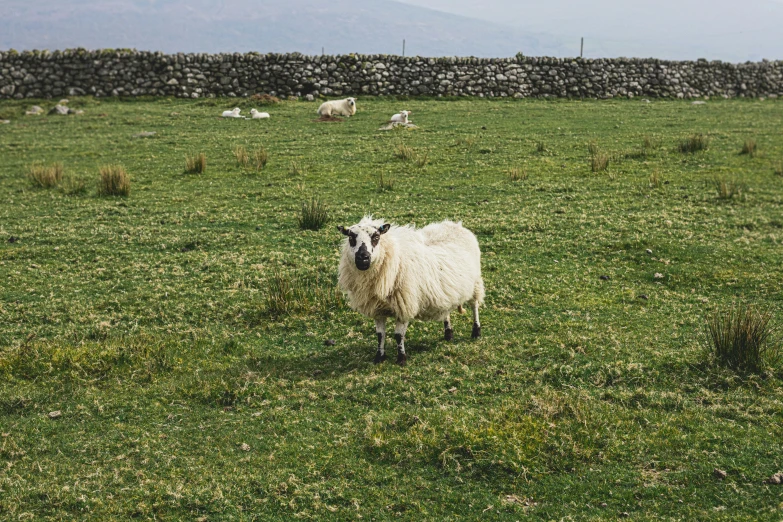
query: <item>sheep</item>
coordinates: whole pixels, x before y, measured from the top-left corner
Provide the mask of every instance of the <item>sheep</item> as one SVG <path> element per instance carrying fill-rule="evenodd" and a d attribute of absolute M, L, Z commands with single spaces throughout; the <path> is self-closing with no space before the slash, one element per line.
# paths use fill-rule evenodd
<path fill-rule="evenodd" d="M 223 111 L 222 116 L 222 117 L 227 118 L 241 118 L 240 114 L 241 110 L 240 108 L 235 108 L 232 110 Z"/>
<path fill-rule="evenodd" d="M 268 118 L 270 117 L 269 113 L 265 112 L 259 112 L 254 108 L 250 111 L 252 119 L 263 119 Z"/>
<path fill-rule="evenodd" d="M 407 124 L 409 123 L 408 116 L 413 112 L 404 110 L 396 114 L 391 117 L 390 122 Z"/>
<path fill-rule="evenodd" d="M 355 98 L 350 97 L 342 100 L 333 100 L 322 103 L 317 110 L 317 114 L 322 117 L 343 116 L 350 117 L 356 113 L 356 107 Z"/>
<path fill-rule="evenodd" d="M 359 223 L 348 227 L 336 227 L 346 238 L 342 243 L 338 274 L 338 285 L 347 295 L 348 303 L 353 310 L 374 319 L 378 343 L 374 364 L 386 361 L 385 344 L 387 318 L 395 317 L 395 338 L 397 345 L 397 363 L 404 366 L 407 360 L 404 344 L 405 333 L 411 320 L 443 320 L 446 340 L 454 339 L 450 315 L 456 308 L 461 312 L 463 303 L 470 303 L 473 311 L 472 338 L 480 338 L 479 308 L 484 299 L 484 285 L 481 274 L 481 254 L 477 238 L 459 222 L 445 221 L 428 225 L 420 229 L 414 227 L 390 225 L 383 220 L 365 216 Z"/>

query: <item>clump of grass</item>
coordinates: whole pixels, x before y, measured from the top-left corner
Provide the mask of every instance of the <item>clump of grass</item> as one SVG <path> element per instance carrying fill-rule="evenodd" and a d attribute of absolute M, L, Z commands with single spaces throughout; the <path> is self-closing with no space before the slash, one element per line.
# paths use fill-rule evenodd
<path fill-rule="evenodd" d="M 392 177 L 385 180 L 383 172 L 381 172 L 378 179 L 377 183 L 378 187 L 378 191 L 381 192 L 392 191 L 394 187 L 395 181 Z"/>
<path fill-rule="evenodd" d="M 757 150 L 757 144 L 755 139 L 746 139 L 743 144 L 740 154 L 747 155 L 752 158 L 756 156 Z"/>
<path fill-rule="evenodd" d="M 266 165 L 268 161 L 268 154 L 265 148 L 255 149 L 253 153 L 253 158 L 255 165 L 256 170 L 259 171 L 263 169 Z"/>
<path fill-rule="evenodd" d="M 414 161 L 414 165 L 419 168 L 423 168 L 429 161 L 429 157 L 428 152 L 425 152 L 422 154 L 417 153 L 415 158 Z"/>
<path fill-rule="evenodd" d="M 662 144 L 661 140 L 659 139 L 648 136 L 643 136 L 642 143 L 641 147 L 643 151 L 652 151 L 660 148 Z"/>
<path fill-rule="evenodd" d="M 311 276 L 296 272 L 290 273 L 275 268 L 268 283 L 263 306 L 265 312 L 271 315 L 276 316 L 302 312 L 311 312 L 317 310 L 327 310 L 339 308 L 343 303 L 342 297 L 336 283 L 319 275 Z"/>
<path fill-rule="evenodd" d="M 773 171 L 775 175 L 779 176 L 783 176 L 783 161 L 779 161 L 773 168 Z"/>
<path fill-rule="evenodd" d="M 683 140 L 678 145 L 678 150 L 683 153 L 693 153 L 708 149 L 709 141 L 708 137 L 702 134 L 695 134 Z"/>
<path fill-rule="evenodd" d="M 510 169 L 508 175 L 511 182 L 523 181 L 528 178 L 528 174 L 526 170 L 515 167 Z"/>
<path fill-rule="evenodd" d="M 649 177 L 649 184 L 651 188 L 658 189 L 663 186 L 663 180 L 658 171 L 653 171 Z"/>
<path fill-rule="evenodd" d="M 545 153 L 549 152 L 545 142 L 543 141 L 538 141 L 536 144 L 536 151 L 539 153 Z"/>
<path fill-rule="evenodd" d="M 233 149 L 233 153 L 237 163 L 237 166 L 244 168 L 248 166 L 249 162 L 249 156 L 247 151 L 245 147 L 240 145 L 241 146 L 237 146 Z"/>
<path fill-rule="evenodd" d="M 27 177 L 33 185 L 43 188 L 51 188 L 56 186 L 62 181 L 64 171 L 63 164 L 58 162 L 48 165 L 38 162 L 36 162 L 27 167 Z"/>
<path fill-rule="evenodd" d="M 305 175 L 307 170 L 304 165 L 296 161 L 291 161 L 289 168 L 289 174 L 292 176 L 301 176 Z"/>
<path fill-rule="evenodd" d="M 718 363 L 733 370 L 744 373 L 761 373 L 769 366 L 777 363 L 780 358 L 780 347 L 774 338 L 774 332 L 770 323 L 772 317 L 769 312 L 759 310 L 750 305 L 738 305 L 726 310 L 717 310 L 706 318 L 706 333 L 709 351 Z"/>
<path fill-rule="evenodd" d="M 123 167 L 118 165 L 106 165 L 99 168 L 100 177 L 98 185 L 98 193 L 102 196 L 129 196 L 130 192 L 130 180 L 129 176 Z"/>
<path fill-rule="evenodd" d="M 281 101 L 278 97 L 274 96 L 264 93 L 258 93 L 251 96 L 250 99 L 258 105 L 263 106 L 273 105 L 277 105 L 281 103 Z"/>
<path fill-rule="evenodd" d="M 590 156 L 594 156 L 599 152 L 599 148 L 597 142 L 594 140 L 592 140 L 587 143 L 588 152 Z"/>
<path fill-rule="evenodd" d="M 591 166 L 592 172 L 598 172 L 607 170 L 610 162 L 610 157 L 607 153 L 599 152 L 591 157 Z"/>
<path fill-rule="evenodd" d="M 306 201 L 302 203 L 301 210 L 298 220 L 299 228 L 305 230 L 319 230 L 329 221 L 329 212 L 327 206 L 321 201 L 313 197 L 310 201 Z"/>
<path fill-rule="evenodd" d="M 207 159 L 205 153 L 201 153 L 194 155 L 187 155 L 185 165 L 185 173 L 196 173 L 200 174 L 205 172 L 207 164 Z"/>
<path fill-rule="evenodd" d="M 730 200 L 736 197 L 739 199 L 743 199 L 746 188 L 744 184 L 734 179 L 730 179 L 717 177 L 714 180 L 714 185 L 716 189 L 718 199 L 726 200 Z"/>
<path fill-rule="evenodd" d="M 414 149 L 402 143 L 400 143 L 395 147 L 394 154 L 395 157 L 404 161 L 409 161 L 413 159 L 416 155 Z"/>

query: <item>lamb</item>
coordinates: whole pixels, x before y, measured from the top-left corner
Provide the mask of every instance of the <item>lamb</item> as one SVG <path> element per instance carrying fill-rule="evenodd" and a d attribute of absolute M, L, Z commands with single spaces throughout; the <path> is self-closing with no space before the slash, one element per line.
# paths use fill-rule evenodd
<path fill-rule="evenodd" d="M 318 115 L 322 117 L 343 116 L 350 117 L 356 113 L 356 107 L 355 98 L 350 97 L 342 100 L 333 100 L 322 103 L 317 110 Z"/>
<path fill-rule="evenodd" d="M 413 112 L 404 110 L 396 114 L 391 117 L 390 122 L 396 123 L 409 124 L 408 116 Z"/>
<path fill-rule="evenodd" d="M 232 110 L 223 111 L 222 116 L 222 117 L 227 118 L 241 118 L 240 114 L 241 110 L 240 108 L 235 108 Z"/>
<path fill-rule="evenodd" d="M 387 318 L 395 317 L 395 338 L 397 345 L 397 363 L 404 366 L 407 360 L 404 344 L 406 330 L 411 320 L 439 320 L 444 322 L 446 340 L 453 340 L 453 330 L 449 314 L 456 309 L 462 310 L 463 303 L 470 303 L 473 311 L 472 338 L 480 337 L 479 307 L 484 301 L 484 286 L 481 274 L 481 252 L 476 237 L 459 222 L 445 221 L 428 225 L 420 229 L 409 226 L 400 227 L 366 215 L 358 224 L 347 227 L 339 226 L 338 230 L 347 237 L 342 245 L 338 273 L 338 284 L 345 293 L 352 309 L 374 319 L 378 344 L 374 363 L 386 361 L 385 344 Z"/>
<path fill-rule="evenodd" d="M 250 111 L 252 119 L 263 119 L 268 118 L 270 117 L 269 113 L 265 112 L 259 112 L 254 108 Z"/>

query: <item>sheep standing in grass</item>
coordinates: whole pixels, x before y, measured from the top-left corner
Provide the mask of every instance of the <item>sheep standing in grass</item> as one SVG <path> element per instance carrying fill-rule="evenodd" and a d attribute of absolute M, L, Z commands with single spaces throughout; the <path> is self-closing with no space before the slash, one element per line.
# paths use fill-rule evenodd
<path fill-rule="evenodd" d="M 351 308 L 375 320 L 378 347 L 374 362 L 379 363 L 386 359 L 385 349 L 386 323 L 388 318 L 395 317 L 395 337 L 398 352 L 397 363 L 404 366 L 407 360 L 404 344 L 405 335 L 409 322 L 415 319 L 444 321 L 446 341 L 454 338 L 449 314 L 469 302 L 473 310 L 473 322 L 472 338 L 478 338 L 481 334 L 478 310 L 484 299 L 484 287 L 481 275 L 480 249 L 476 237 L 459 223 L 448 221 L 431 224 L 421 229 L 410 226 L 399 227 L 366 216 L 357 224 L 337 229 L 347 237 L 342 246 L 338 284 L 347 295 Z"/>
<path fill-rule="evenodd" d="M 229 110 L 225 111 L 222 113 L 222 117 L 227 118 L 241 118 L 240 114 L 241 110 L 240 108 L 234 108 L 233 110 Z"/>
<path fill-rule="evenodd" d="M 409 124 L 409 116 L 413 112 L 404 110 L 396 114 L 391 117 L 390 122 L 396 123 Z"/>
<path fill-rule="evenodd" d="M 317 110 L 318 115 L 322 117 L 344 116 L 349 117 L 356 113 L 356 107 L 355 98 L 347 98 L 342 100 L 333 100 L 322 103 Z"/>
<path fill-rule="evenodd" d="M 254 108 L 250 111 L 252 119 L 261 119 L 270 118 L 270 117 L 269 113 L 265 112 L 259 112 Z"/>

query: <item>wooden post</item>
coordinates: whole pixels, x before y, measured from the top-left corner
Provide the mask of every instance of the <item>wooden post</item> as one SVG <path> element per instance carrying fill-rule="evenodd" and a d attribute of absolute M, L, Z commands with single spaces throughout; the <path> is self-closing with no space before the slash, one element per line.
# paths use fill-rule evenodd
<path fill-rule="evenodd" d="M 405 54 L 405 39 L 403 39 L 402 48 L 402 55 L 404 58 Z"/>
<path fill-rule="evenodd" d="M 580 58 L 583 57 L 584 41 L 584 37 L 581 38 L 580 54 Z"/>

